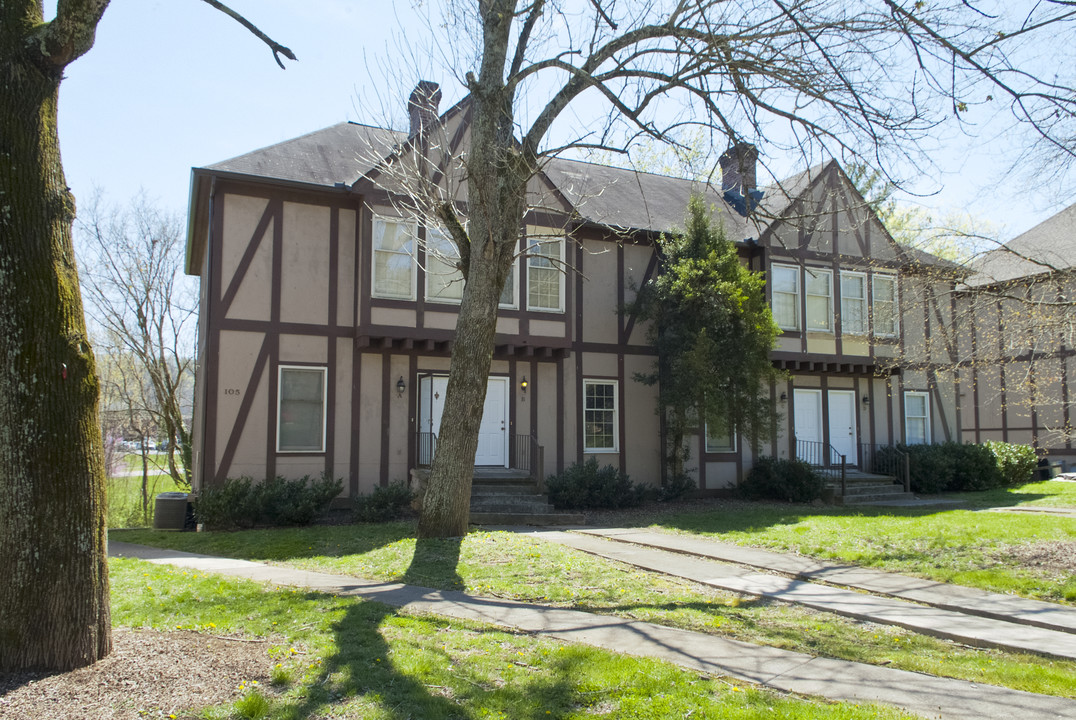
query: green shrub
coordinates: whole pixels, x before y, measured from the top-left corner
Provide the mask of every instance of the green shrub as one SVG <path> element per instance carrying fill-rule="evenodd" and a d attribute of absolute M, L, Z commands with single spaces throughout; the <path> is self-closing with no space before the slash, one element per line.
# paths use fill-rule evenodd
<path fill-rule="evenodd" d="M 404 515 L 412 502 L 414 494 L 405 483 L 397 481 L 386 486 L 377 486 L 371 494 L 358 496 L 354 502 L 354 518 L 360 522 L 385 522 L 397 519 Z"/>
<path fill-rule="evenodd" d="M 307 525 L 319 516 L 342 490 L 342 482 L 324 474 L 318 479 L 312 481 L 309 475 L 298 479 L 288 480 L 279 476 L 255 486 L 251 491 L 259 495 L 260 517 L 266 522 L 273 525 Z"/>
<path fill-rule="evenodd" d="M 225 479 L 222 483 L 209 485 L 202 488 L 194 502 L 195 515 L 198 523 L 203 523 L 208 528 L 232 528 L 253 525 L 260 512 L 260 508 L 252 508 L 251 503 L 252 499 L 251 495 L 252 479 L 247 477 Z"/>
<path fill-rule="evenodd" d="M 695 481 L 690 477 L 685 474 L 677 474 L 666 478 L 666 482 L 658 491 L 658 499 L 661 501 L 670 501 L 682 498 L 690 494 L 696 490 L 697 486 Z"/>
<path fill-rule="evenodd" d="M 646 488 L 634 485 L 628 476 L 612 466 L 599 467 L 596 458 L 591 458 L 583 463 L 575 463 L 561 473 L 550 476 L 547 481 L 547 489 L 550 501 L 557 509 L 611 509 L 637 506 L 647 498 L 649 493 Z"/>
<path fill-rule="evenodd" d="M 755 500 L 762 499 L 783 500 L 791 502 L 810 502 L 822 496 L 825 482 L 823 477 L 806 462 L 798 459 L 788 459 L 760 456 L 745 479 L 738 487 L 738 492 L 743 498 Z"/>
<path fill-rule="evenodd" d="M 250 478 L 227 479 L 222 483 L 203 488 L 194 504 L 197 521 L 212 529 L 241 528 L 251 527 L 257 524 L 284 525 L 307 525 L 328 508 L 329 504 L 342 490 L 342 481 L 324 474 L 320 479 L 312 481 L 309 476 L 293 480 L 278 477 L 254 484 Z"/>
<path fill-rule="evenodd" d="M 912 491 L 923 494 L 987 490 L 1003 485 L 1030 481 L 1036 466 L 1036 456 L 1030 447 L 991 442 L 981 445 L 960 443 L 950 441 L 936 444 L 897 445 L 897 449 L 909 455 L 909 472 Z M 884 448 L 876 454 L 875 467 L 883 467 L 890 451 Z"/>
<path fill-rule="evenodd" d="M 952 446 L 951 451 L 954 457 L 952 481 L 949 490 L 954 491 L 971 491 L 992 489 L 1003 484 L 1003 480 L 993 453 L 984 445 L 973 444 L 945 443 Z"/>
<path fill-rule="evenodd" d="M 1022 484 L 1033 480 L 1037 464 L 1037 458 L 1033 449 L 1025 445 L 1019 445 L 993 441 L 989 441 L 984 444 L 994 458 L 1001 482 L 1005 484 Z"/>

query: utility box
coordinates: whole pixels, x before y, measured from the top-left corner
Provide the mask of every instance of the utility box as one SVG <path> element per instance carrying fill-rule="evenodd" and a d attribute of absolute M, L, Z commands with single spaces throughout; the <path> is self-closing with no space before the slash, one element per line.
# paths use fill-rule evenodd
<path fill-rule="evenodd" d="M 183 530 L 185 525 L 188 500 L 188 494 L 181 492 L 165 492 L 157 495 L 155 499 L 154 528 L 164 530 Z"/>

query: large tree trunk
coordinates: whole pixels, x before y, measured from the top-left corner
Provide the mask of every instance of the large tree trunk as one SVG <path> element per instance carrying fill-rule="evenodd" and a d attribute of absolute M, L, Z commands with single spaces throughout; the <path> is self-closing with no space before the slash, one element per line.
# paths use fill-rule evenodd
<path fill-rule="evenodd" d="M 86 23 L 90 37 L 79 33 L 87 27 L 70 25 L 58 28 L 62 47 L 28 35 L 42 28 L 40 2 L 0 2 L 0 333 L 0 662 L 0 670 L 39 668 L 62 670 L 91 664 L 111 651 L 106 546 L 104 463 L 97 409 L 98 386 L 93 356 L 87 340 L 71 239 L 74 202 L 63 176 L 58 145 L 56 113 L 59 84 L 65 64 L 92 45 L 92 31 L 107 2 L 68 2 L 71 23 Z"/>
<path fill-rule="evenodd" d="M 466 534 L 475 454 L 494 346 L 499 299 L 517 251 L 525 209 L 527 180 L 534 174 L 537 161 L 521 152 L 514 136 L 513 93 L 503 82 L 513 2 L 480 3 L 484 35 L 482 65 L 479 77 L 468 80 L 474 109 L 470 150 L 466 162 L 468 173 L 468 234 L 470 241 L 464 268 L 466 282 L 459 312 L 442 420 L 419 525 L 419 537 L 452 537 Z"/>

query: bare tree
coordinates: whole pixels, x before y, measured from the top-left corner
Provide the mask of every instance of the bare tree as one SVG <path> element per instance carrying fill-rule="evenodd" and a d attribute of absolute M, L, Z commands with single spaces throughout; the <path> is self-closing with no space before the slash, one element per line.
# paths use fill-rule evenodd
<path fill-rule="evenodd" d="M 185 415 L 190 403 L 184 401 L 192 386 L 194 327 L 197 307 L 196 288 L 182 273 L 184 241 L 181 218 L 156 208 L 143 195 L 134 199 L 128 207 L 105 209 L 98 195 L 78 223 L 85 267 L 83 293 L 87 300 L 87 316 L 95 323 L 109 352 L 116 354 L 117 368 L 123 368 L 121 389 L 137 388 L 137 392 L 122 391 L 115 397 L 126 404 L 129 412 L 148 415 L 159 438 L 164 438 L 167 470 L 179 487 L 190 488 L 191 454 L 190 431 Z M 142 373 L 145 378 L 130 378 L 131 373 Z"/>
<path fill-rule="evenodd" d="M 90 664 L 111 652 L 111 642 L 105 523 L 103 451 L 98 423 L 98 387 L 94 357 L 86 331 L 71 238 L 76 203 L 65 181 L 59 151 L 56 114 L 60 84 L 67 66 L 91 49 L 108 0 L 58 0 L 54 19 L 45 20 L 42 0 L 5 0 L 0 3 L 0 215 L 0 417 L 0 576 L 0 670 L 39 668 L 62 670 Z M 275 52 L 294 59 L 294 55 L 239 18 Z M 236 16 L 217 0 L 204 0 L 212 6 Z"/>
<path fill-rule="evenodd" d="M 448 1 L 440 24 L 454 68 L 468 94 L 469 143 L 449 161 L 452 148 L 423 133 L 414 136 L 378 180 L 388 191 L 426 192 L 424 201 L 411 201 L 424 217 L 446 229 L 465 280 L 441 429 L 419 527 L 422 536 L 460 535 L 466 531 L 472 463 L 493 346 L 498 300 L 518 249 L 521 229 L 531 205 L 527 187 L 546 159 L 574 147 L 621 153 L 638 135 L 672 141 L 694 127 L 704 128 L 715 147 L 750 141 L 770 152 L 797 152 L 806 160 L 822 153 L 890 169 L 894 160 L 911 156 L 922 162 L 921 143 L 945 123 L 963 124 L 977 106 L 1002 103 L 1035 137 L 1071 157 L 1076 101 L 1070 80 L 1036 72 L 1034 49 L 1056 45 L 1059 34 L 1071 36 L 1076 10 L 1069 2 L 1045 2 L 1030 9 L 999 6 L 994 16 L 965 1 L 854 3 L 831 0 L 776 1 L 610 2 L 595 0 L 582 6 L 537 0 L 482 0 L 475 5 Z M 401 181 L 418 156 L 430 157 L 424 188 Z M 467 183 L 465 199 L 443 181 L 451 169 Z M 586 110 L 601 107 L 587 122 Z"/>

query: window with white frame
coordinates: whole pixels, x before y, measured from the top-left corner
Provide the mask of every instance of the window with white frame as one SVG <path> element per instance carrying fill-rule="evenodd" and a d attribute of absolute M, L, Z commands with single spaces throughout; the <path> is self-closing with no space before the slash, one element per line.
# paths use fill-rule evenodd
<path fill-rule="evenodd" d="M 862 273 L 841 271 L 841 328 L 843 333 L 858 335 L 867 334 L 867 288 L 866 275 Z"/>
<path fill-rule="evenodd" d="M 807 268 L 805 272 L 806 318 L 806 330 L 813 331 L 832 332 L 832 271 L 826 270 Z"/>
<path fill-rule="evenodd" d="M 910 444 L 927 444 L 930 440 L 930 412 L 929 396 L 927 392 L 915 391 L 906 391 L 905 396 L 905 443 Z"/>
<path fill-rule="evenodd" d="M 325 451 L 325 421 L 327 368 L 322 367 L 280 366 L 278 378 L 277 452 L 307 452 L 320 453 Z"/>
<path fill-rule="evenodd" d="M 778 265 L 774 264 L 770 269 L 771 299 L 774 318 L 779 327 L 785 330 L 799 330 L 799 278 L 800 272 L 798 267 Z"/>
<path fill-rule="evenodd" d="M 527 256 L 527 310 L 556 311 L 563 311 L 564 299 L 564 286 L 562 269 L 564 256 L 565 240 L 563 236 L 552 236 L 547 234 L 530 237 Z"/>
<path fill-rule="evenodd" d="M 379 218 L 373 220 L 373 249 L 372 294 L 377 297 L 404 299 L 414 299 L 415 273 L 414 253 L 415 249 L 416 225 L 409 222 Z"/>
<path fill-rule="evenodd" d="M 872 283 L 873 296 L 872 301 L 874 334 L 882 336 L 895 336 L 898 332 L 897 295 L 897 280 L 895 275 L 883 274 L 874 274 Z"/>
<path fill-rule="evenodd" d="M 429 301 L 458 303 L 462 297 L 464 282 L 462 271 L 458 268 L 459 256 L 457 247 L 443 230 L 431 227 L 426 229 L 426 297 Z"/>
<path fill-rule="evenodd" d="M 705 451 L 708 453 L 726 453 L 735 452 L 736 448 L 736 439 L 735 434 L 731 428 L 720 429 L 716 427 L 711 427 L 707 422 L 705 429 L 706 433 L 705 440 Z"/>
<path fill-rule="evenodd" d="M 617 385 L 616 381 L 598 380 L 583 380 L 584 399 L 583 408 L 584 452 L 618 452 Z"/>

